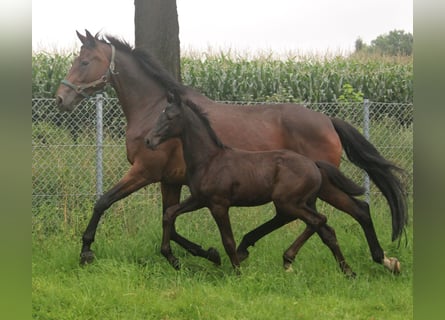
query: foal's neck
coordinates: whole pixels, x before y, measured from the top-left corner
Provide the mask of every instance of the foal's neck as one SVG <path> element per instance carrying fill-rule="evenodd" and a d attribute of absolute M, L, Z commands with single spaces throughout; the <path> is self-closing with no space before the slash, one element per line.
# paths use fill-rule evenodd
<path fill-rule="evenodd" d="M 214 130 L 205 124 L 196 113 L 187 107 L 184 107 L 184 129 L 181 135 L 181 139 L 183 146 L 184 157 L 189 173 L 193 173 L 197 169 L 207 165 L 214 156 L 224 150 L 224 147 L 218 144 L 212 136 L 210 132 Z"/>

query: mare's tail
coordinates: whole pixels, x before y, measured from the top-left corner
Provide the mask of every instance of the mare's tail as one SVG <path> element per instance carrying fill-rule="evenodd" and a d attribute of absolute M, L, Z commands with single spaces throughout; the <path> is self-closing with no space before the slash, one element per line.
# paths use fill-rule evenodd
<path fill-rule="evenodd" d="M 367 172 L 370 178 L 375 184 L 385 197 L 390 207 L 392 218 L 392 240 L 399 238 L 403 231 L 408 221 L 406 197 L 406 192 L 405 187 L 400 179 L 396 176 L 394 172 L 404 173 L 404 170 L 382 157 L 378 151 L 360 132 L 347 122 L 337 118 L 330 118 L 336 131 L 340 138 L 342 145 L 349 160 L 356 165 Z"/>

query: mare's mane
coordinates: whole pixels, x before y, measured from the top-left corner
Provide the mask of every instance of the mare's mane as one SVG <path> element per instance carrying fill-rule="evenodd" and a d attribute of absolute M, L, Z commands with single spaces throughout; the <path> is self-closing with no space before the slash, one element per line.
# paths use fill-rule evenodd
<path fill-rule="evenodd" d="M 130 54 L 137 60 L 145 74 L 149 76 L 159 83 L 165 90 L 178 95 L 184 94 L 186 90 L 186 86 L 183 85 L 172 76 L 146 48 L 134 48 L 127 42 L 110 35 L 105 35 L 103 38 L 96 35 L 96 39 L 104 43 L 111 43 L 116 49 Z"/>

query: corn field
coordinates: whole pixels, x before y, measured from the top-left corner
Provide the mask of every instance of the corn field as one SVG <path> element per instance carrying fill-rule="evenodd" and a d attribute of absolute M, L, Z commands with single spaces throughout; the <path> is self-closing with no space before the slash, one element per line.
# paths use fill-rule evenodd
<path fill-rule="evenodd" d="M 246 57 L 223 52 L 212 54 L 189 54 L 181 57 L 181 74 L 183 83 L 196 89 L 212 99 L 222 101 L 242 101 L 309 102 L 313 103 L 328 102 L 337 102 L 345 85 L 350 85 L 357 92 L 361 92 L 365 98 L 375 102 L 408 103 L 413 102 L 413 62 L 412 57 L 353 56 L 345 57 L 290 56 L 285 59 L 278 59 L 268 56 Z M 32 55 L 32 98 L 52 98 L 58 85 L 68 71 L 75 56 L 75 53 L 60 54 L 39 52 Z M 114 91 L 110 90 L 107 93 L 109 97 L 115 97 Z"/>

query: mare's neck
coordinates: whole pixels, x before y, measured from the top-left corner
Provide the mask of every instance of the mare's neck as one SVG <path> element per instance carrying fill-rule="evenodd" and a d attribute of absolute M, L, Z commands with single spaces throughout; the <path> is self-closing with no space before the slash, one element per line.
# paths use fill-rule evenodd
<path fill-rule="evenodd" d="M 155 120 L 162 109 L 165 98 L 165 90 L 151 78 L 143 72 L 134 57 L 126 53 L 117 51 L 115 60 L 117 74 L 112 76 L 111 83 L 116 92 L 124 114 L 127 120 L 129 126 L 133 123 L 137 123 L 151 119 Z"/>
<path fill-rule="evenodd" d="M 187 166 L 187 170 L 189 174 L 193 174 L 198 169 L 208 164 L 214 156 L 223 150 L 223 148 L 217 145 L 210 135 L 206 126 L 198 116 L 191 110 L 187 107 L 184 107 L 185 128 L 180 136 L 183 146 L 184 159 Z"/>

